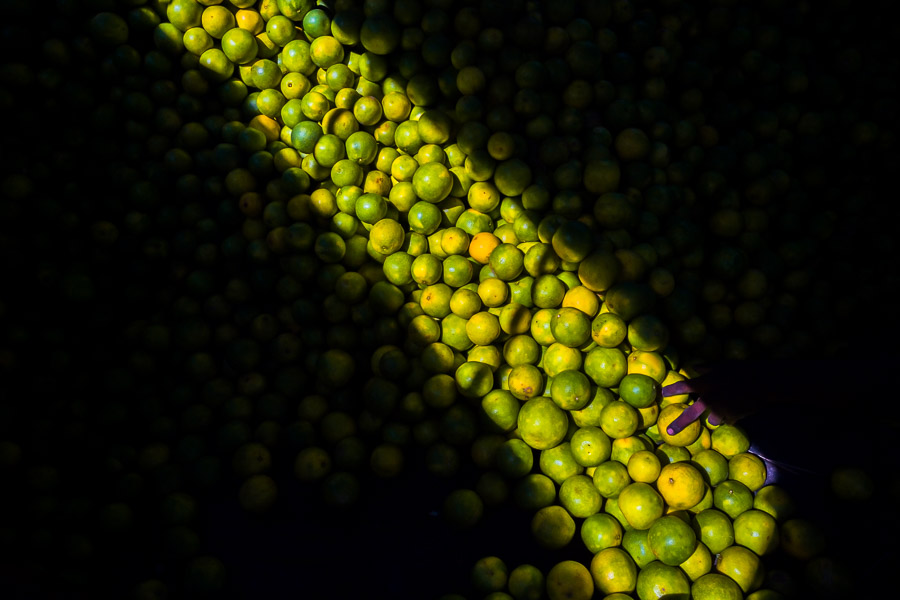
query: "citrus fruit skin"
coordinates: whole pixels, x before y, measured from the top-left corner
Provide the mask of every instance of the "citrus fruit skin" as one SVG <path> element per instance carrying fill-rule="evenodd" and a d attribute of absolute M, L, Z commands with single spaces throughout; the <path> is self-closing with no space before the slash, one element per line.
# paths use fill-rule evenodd
<path fill-rule="evenodd" d="M 617 547 L 621 545 L 624 533 L 622 526 L 615 518 L 608 514 L 602 513 L 597 513 L 589 516 L 582 522 L 580 529 L 580 536 L 586 547 L 591 553 L 595 554 L 606 548 Z M 602 587 L 595 577 L 595 582 L 602 591 Z"/>
<path fill-rule="evenodd" d="M 517 425 L 522 439 L 531 447 L 538 450 L 543 450 L 555 447 L 564 439 L 568 428 L 568 420 L 564 411 L 557 406 L 550 398 L 542 397 L 537 397 L 529 400 L 520 408 L 517 420 Z"/>
<path fill-rule="evenodd" d="M 753 493 L 743 484 L 734 480 L 725 480 L 714 488 L 713 493 L 713 501 L 715 507 L 725 513 L 733 519 L 745 511 L 751 508 L 753 503 Z"/>
<path fill-rule="evenodd" d="M 523 564 L 518 566 L 511 571 L 508 578 L 508 588 L 511 595 L 518 600 L 539 600 L 543 597 L 545 586 L 545 578 L 542 572 L 537 567 L 527 564 Z"/>
<path fill-rule="evenodd" d="M 758 555 L 763 556 L 772 552 L 778 547 L 779 541 L 778 525 L 775 519 L 767 513 L 756 509 L 750 509 L 737 516 L 733 522 L 735 540 L 737 544 L 748 548 Z"/>
<path fill-rule="evenodd" d="M 629 524 L 636 529 L 649 529 L 653 523 L 663 514 L 664 506 L 663 500 L 653 487 L 646 483 L 634 482 L 625 487 L 619 494 L 617 499 L 619 507 Z"/>
<path fill-rule="evenodd" d="M 556 564 L 550 570 L 546 578 L 547 597 L 551 600 L 590 600 L 594 592 L 594 581 L 589 570 L 579 562 L 571 560 L 567 560 Z"/>
<path fill-rule="evenodd" d="M 688 406 L 680 403 L 673 403 L 664 407 L 660 412 L 657 421 L 657 425 L 660 437 L 666 443 L 676 446 L 688 446 L 697 440 L 700 436 L 702 425 L 698 420 L 688 425 L 680 432 L 676 434 L 669 433 L 667 429 L 670 423 L 676 419 Z"/>
<path fill-rule="evenodd" d="M 668 598 L 689 598 L 691 584 L 687 577 L 678 567 L 668 566 L 659 561 L 653 561 L 642 568 L 638 574 L 636 585 L 636 591 L 640 600 L 658 600 Z"/>
<path fill-rule="evenodd" d="M 479 559 L 472 568 L 471 577 L 473 586 L 481 593 L 488 593 L 502 590 L 506 587 L 508 578 L 508 570 L 506 565 L 503 560 L 495 556 L 490 556 Z"/>
<path fill-rule="evenodd" d="M 696 547 L 697 541 L 695 533 L 687 523 L 677 516 L 663 516 L 655 521 L 649 529 L 648 540 L 651 550 L 658 560 L 669 566 L 676 566 L 686 561 L 693 553 Z"/>
<path fill-rule="evenodd" d="M 617 593 L 630 593 L 635 590 L 638 571 L 638 567 L 628 553 L 619 548 L 607 548 L 595 553 L 590 565 L 590 571 L 597 590 L 606 595 Z"/>
<path fill-rule="evenodd" d="M 739 586 L 732 580 L 724 575 L 716 573 L 708 573 L 697 579 L 691 586 L 691 597 L 695 600 L 743 600 L 743 593 Z"/>
<path fill-rule="evenodd" d="M 591 478 L 585 475 L 575 475 L 564 480 L 560 486 L 559 495 L 560 501 L 573 517 L 584 519 L 596 514 L 602 506 L 603 498 L 595 487 Z"/>
<path fill-rule="evenodd" d="M 739 481 L 747 486 L 751 491 L 755 492 L 761 488 L 765 484 L 767 477 L 767 471 L 765 463 L 757 455 L 747 452 L 743 452 L 732 456 L 728 462 L 728 478 Z"/>
<path fill-rule="evenodd" d="M 541 546 L 553 550 L 566 546 L 574 536 L 576 526 L 571 516 L 562 506 L 552 505 L 541 508 L 537 511 L 531 521 L 531 531 L 536 540 Z"/>
<path fill-rule="evenodd" d="M 748 593 L 760 587 L 763 581 L 765 574 L 764 568 L 758 556 L 750 550 L 741 546 L 733 545 L 720 552 L 715 568 L 718 572 L 729 577 L 736 582 L 744 593 Z"/>
<path fill-rule="evenodd" d="M 656 482 L 658 490 L 670 508 L 674 510 L 690 509 L 700 502 L 706 492 L 705 483 L 699 471 L 687 462 L 677 462 L 663 466 Z"/>
<path fill-rule="evenodd" d="M 710 508 L 697 513 L 693 520 L 693 528 L 699 540 L 704 543 L 712 554 L 718 554 L 734 543 L 734 531 L 732 522 L 726 514 L 716 509 Z"/>
<path fill-rule="evenodd" d="M 659 387 L 656 381 L 652 378 L 646 375 L 638 373 L 632 373 L 625 375 L 619 383 L 619 394 L 622 399 L 636 408 L 646 408 L 653 404 L 657 399 Z"/>

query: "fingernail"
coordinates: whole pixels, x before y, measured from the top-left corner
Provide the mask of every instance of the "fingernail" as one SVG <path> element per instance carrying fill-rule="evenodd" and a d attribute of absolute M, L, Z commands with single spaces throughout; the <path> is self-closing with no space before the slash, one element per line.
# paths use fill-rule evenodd
<path fill-rule="evenodd" d="M 674 427 L 670 426 L 666 430 L 669 435 L 675 435 L 678 433 L 677 432 Z"/>

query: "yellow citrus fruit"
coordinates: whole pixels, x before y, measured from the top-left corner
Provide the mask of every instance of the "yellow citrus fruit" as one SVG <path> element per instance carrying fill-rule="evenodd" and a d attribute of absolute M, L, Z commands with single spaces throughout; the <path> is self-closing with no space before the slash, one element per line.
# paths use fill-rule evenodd
<path fill-rule="evenodd" d="M 547 575 L 546 580 L 547 595 L 550 600 L 591 600 L 594 592 L 594 581 L 589 570 L 581 563 L 571 560 L 565 560 L 553 566 Z"/>
<path fill-rule="evenodd" d="M 594 318 L 599 311 L 600 305 L 600 301 L 596 293 L 590 290 L 583 285 L 579 285 L 567 291 L 562 302 L 562 307 L 567 308 L 575 308 L 579 310 L 590 318 Z"/>
<path fill-rule="evenodd" d="M 661 467 L 659 459 L 653 452 L 646 450 L 640 450 L 631 455 L 627 463 L 627 469 L 629 475 L 633 481 L 648 483 L 654 483 L 659 476 Z"/>
<path fill-rule="evenodd" d="M 656 482 L 657 488 L 669 507 L 675 510 L 683 510 L 692 508 L 702 500 L 706 490 L 705 482 L 699 471 L 688 462 L 675 462 L 663 466 Z"/>
<path fill-rule="evenodd" d="M 727 458 L 729 458 L 749 450 L 750 444 L 745 432 L 735 425 L 723 424 L 715 429 L 711 435 L 711 447 Z"/>
<path fill-rule="evenodd" d="M 740 514 L 733 520 L 733 525 L 736 543 L 752 550 L 760 556 L 767 555 L 777 548 L 779 541 L 778 527 L 774 518 L 767 513 L 756 509 L 750 509 Z"/>
<path fill-rule="evenodd" d="M 607 348 L 614 348 L 620 345 L 624 341 L 627 331 L 627 324 L 620 316 L 613 313 L 605 312 L 601 312 L 593 319 L 591 327 L 591 335 L 593 340 L 600 346 Z"/>
<path fill-rule="evenodd" d="M 653 446 L 652 442 L 640 436 L 633 435 L 624 438 L 614 439 L 612 443 L 611 455 L 611 459 L 627 466 L 628 462 L 632 455 L 641 450 L 651 450 Z"/>
<path fill-rule="evenodd" d="M 702 542 L 698 542 L 694 551 L 689 558 L 678 566 L 687 574 L 691 581 L 695 581 L 710 571 L 712 567 L 712 556 L 708 548 Z"/>
<path fill-rule="evenodd" d="M 663 515 L 664 507 L 663 499 L 651 485 L 645 483 L 634 482 L 625 487 L 619 494 L 617 500 L 619 508 L 631 527 L 638 529 L 649 529 L 652 524 Z"/>
<path fill-rule="evenodd" d="M 491 232 L 483 231 L 473 236 L 469 244 L 468 252 L 471 257 L 481 264 L 485 265 L 488 264 L 490 256 L 493 250 L 502 243 L 500 239 Z"/>
<path fill-rule="evenodd" d="M 635 590 L 638 568 L 634 561 L 628 553 L 620 548 L 610 547 L 601 550 L 595 554 L 591 562 L 590 571 L 597 589 L 604 595 L 619 593 L 629 594 Z"/>
<path fill-rule="evenodd" d="M 719 555 L 715 567 L 718 572 L 729 577 L 736 582 L 744 593 L 748 593 L 760 587 L 766 574 L 759 557 L 749 549 L 736 545 L 732 545 L 722 551 Z"/>
<path fill-rule="evenodd" d="M 667 373 L 667 366 L 664 358 L 658 352 L 641 350 L 634 349 L 628 357 L 627 374 L 642 374 L 650 377 L 660 384 L 664 381 Z"/>
<path fill-rule="evenodd" d="M 739 481 L 747 486 L 751 491 L 755 492 L 764 486 L 766 479 L 766 466 L 764 461 L 754 454 L 748 452 L 744 452 L 735 455 L 730 458 L 728 462 L 728 478 Z"/>
<path fill-rule="evenodd" d="M 697 513 L 693 518 L 693 527 L 700 541 L 705 544 L 712 554 L 718 554 L 734 543 L 734 533 L 732 521 L 725 513 L 714 508 L 710 508 Z"/>
<path fill-rule="evenodd" d="M 667 428 L 671 422 L 675 420 L 688 406 L 684 404 L 677 403 L 670 404 L 661 410 L 657 422 L 658 431 L 662 440 L 667 443 L 676 446 L 687 446 L 694 442 L 700 435 L 702 425 L 699 421 L 695 421 L 687 426 L 680 432 L 674 435 L 668 433 Z"/>

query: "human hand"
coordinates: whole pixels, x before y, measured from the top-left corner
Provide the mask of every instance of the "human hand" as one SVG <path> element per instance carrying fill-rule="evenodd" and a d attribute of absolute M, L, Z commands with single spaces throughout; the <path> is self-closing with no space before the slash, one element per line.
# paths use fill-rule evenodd
<path fill-rule="evenodd" d="M 791 398 L 796 392 L 797 378 L 792 376 L 790 363 L 779 361 L 727 361 L 697 369 L 699 376 L 668 385 L 660 390 L 664 397 L 688 394 L 697 394 L 696 400 L 666 427 L 668 435 L 675 435 L 706 413 L 709 423 L 714 426 L 723 423 L 731 424 L 778 400 Z"/>

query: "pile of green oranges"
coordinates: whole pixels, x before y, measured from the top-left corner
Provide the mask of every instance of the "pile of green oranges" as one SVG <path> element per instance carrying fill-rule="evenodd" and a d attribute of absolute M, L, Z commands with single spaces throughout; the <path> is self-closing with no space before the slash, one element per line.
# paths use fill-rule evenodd
<path fill-rule="evenodd" d="M 90 40 L 105 53 L 104 72 L 123 81 L 94 117 L 102 126 L 125 122 L 127 165 L 115 173 L 129 192 L 121 223 L 99 222 L 91 230 L 97 245 L 145 235 L 135 251 L 149 262 L 174 255 L 177 288 L 167 313 L 138 318 L 127 331 L 136 379 L 172 365 L 189 381 L 167 400 L 146 399 L 140 409 L 152 416 L 146 438 L 111 446 L 106 456 L 128 498 L 153 481 L 170 553 L 190 562 L 197 589 L 213 594 L 224 586 L 221 562 L 198 555 L 194 495 L 228 480 L 243 509 L 260 516 L 276 507 L 285 471 L 334 507 L 351 510 L 366 500 L 366 483 L 418 471 L 447 482 L 474 465 L 478 475 L 448 495 L 440 513 L 449 525 L 464 530 L 511 503 L 533 513 L 530 536 L 544 550 L 559 551 L 581 541 L 584 560 L 560 560 L 545 573 L 528 563 L 509 571 L 500 557 L 484 557 L 471 572 L 474 591 L 489 600 L 668 598 L 772 600 L 791 596 L 797 584 L 783 570 L 766 568 L 767 557 L 780 554 L 800 562 L 822 558 L 823 534 L 797 511 L 739 427 L 696 421 L 674 436 L 665 429 L 693 400 L 687 396 L 662 397 L 662 387 L 691 377 L 696 359 L 799 352 L 818 341 L 789 330 L 813 287 L 810 267 L 836 227 L 841 199 L 833 199 L 802 228 L 820 172 L 791 172 L 791 144 L 813 147 L 826 126 L 803 69 L 804 47 L 792 44 L 784 74 L 768 52 L 779 36 L 734 2 L 715 1 L 704 21 L 687 2 L 661 2 L 657 12 L 628 0 L 532 2 L 417 0 L 128 0 L 89 19 Z M 112 531 L 133 517 L 124 503 L 104 504 Z M 726 49 L 724 58 L 693 37 L 704 27 Z M 113 424 L 128 410 L 113 403 L 102 414 Z M 875 142 L 865 122 L 855 134 L 861 147 Z M 122 465 L 133 463 L 144 474 L 131 479 Z M 787 95 L 785 103 L 771 100 L 772 86 Z M 0 447 L 7 458 L 19 451 L 12 443 Z M 164 189 L 186 205 L 170 207 Z M 28 181 L 9 178 L 12 192 Z"/>

